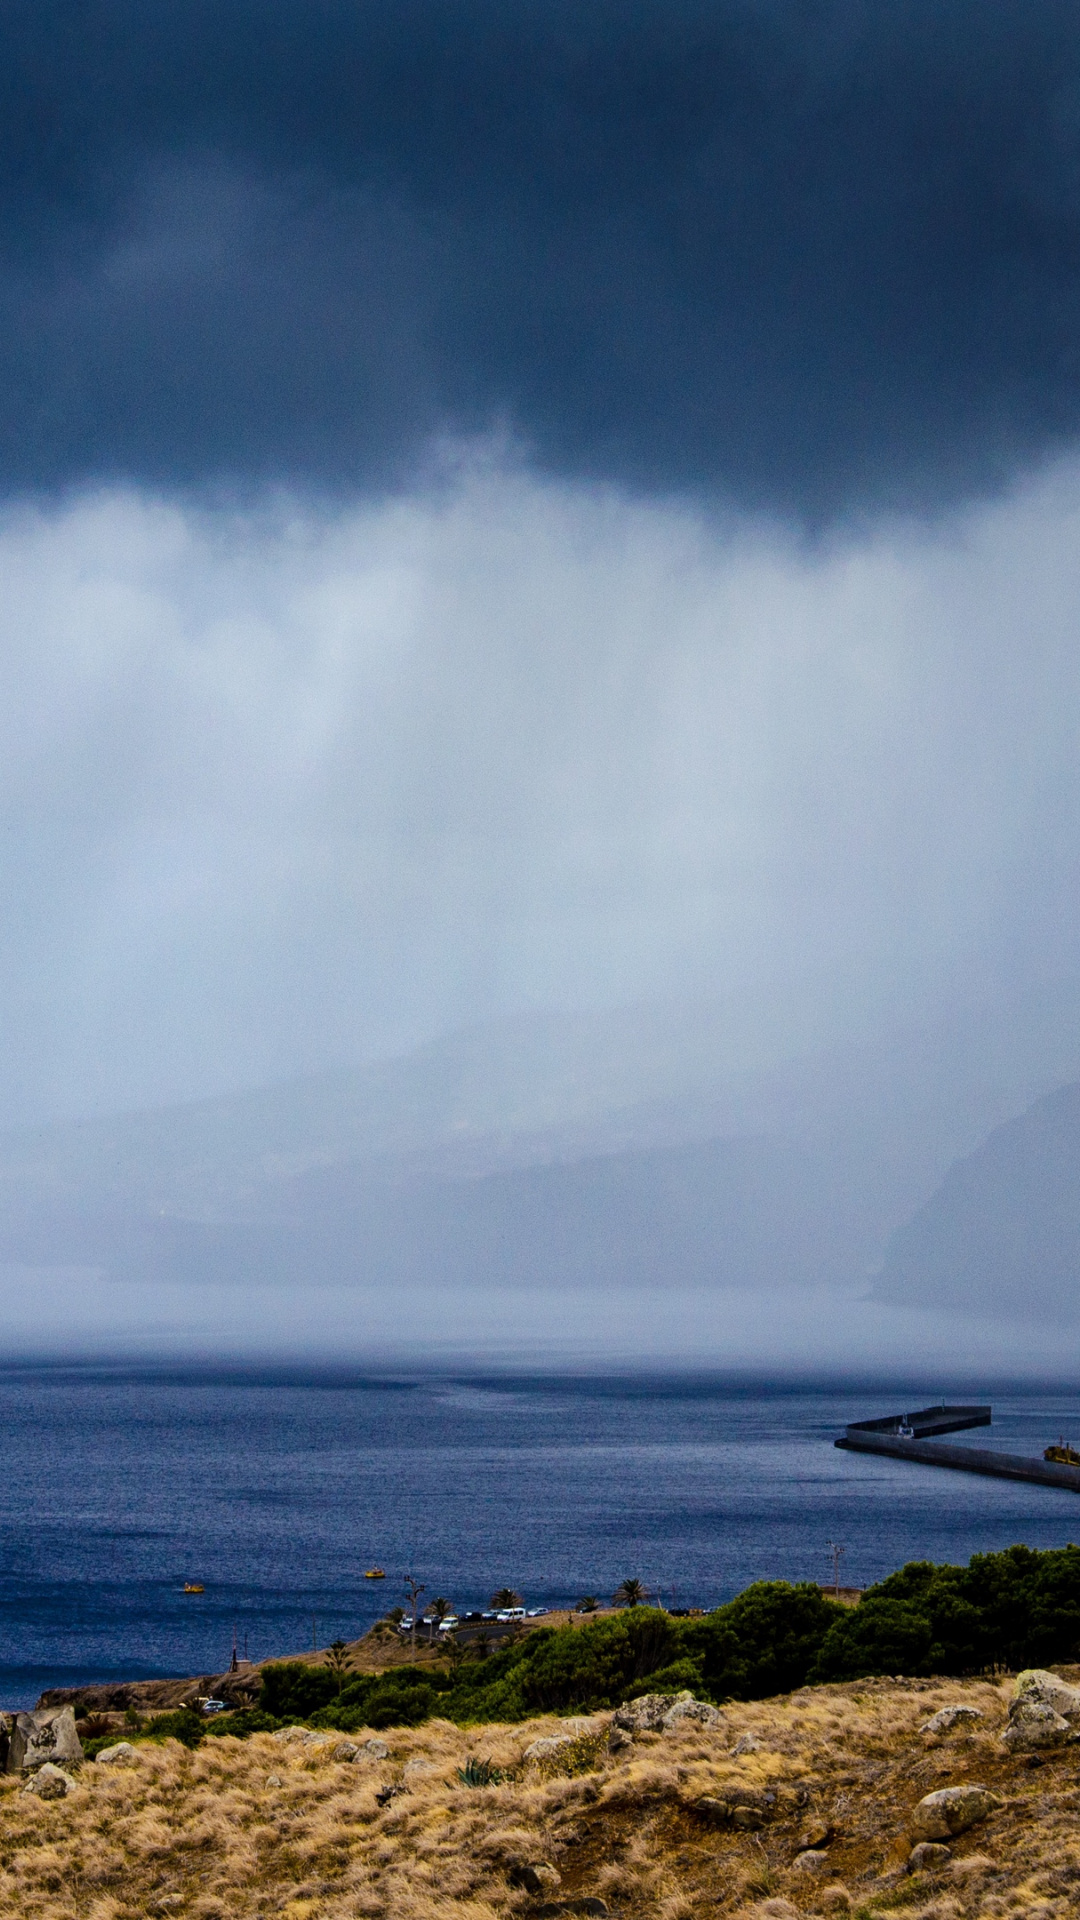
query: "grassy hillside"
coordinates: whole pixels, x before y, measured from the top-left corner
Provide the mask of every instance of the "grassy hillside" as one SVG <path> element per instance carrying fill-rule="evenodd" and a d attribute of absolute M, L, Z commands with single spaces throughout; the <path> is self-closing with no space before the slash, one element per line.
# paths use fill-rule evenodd
<path fill-rule="evenodd" d="M 127 1765 L 86 1764 L 67 1799 L 46 1802 L 22 1793 L 17 1778 L 0 1778 L 0 1920 L 141 1920 L 168 1915 L 230 1920 L 273 1914 L 292 1920 L 503 1920 L 568 1912 L 667 1920 L 744 1916 L 746 1920 L 795 1920 L 802 1914 L 921 1920 L 1065 1920 L 1080 1885 L 1080 1795 L 1074 1746 L 1020 1757 L 1003 1746 L 1007 1682 L 850 1681 L 726 1709 L 713 1727 L 684 1721 L 670 1732 L 643 1733 L 612 1752 L 606 1713 L 569 1724 L 551 1717 L 461 1730 L 442 1720 L 385 1735 L 386 1757 L 342 1760 L 337 1736 L 206 1740 L 194 1753 L 175 1741 L 137 1747 Z M 1000 1803 L 929 1870 L 909 1871 L 913 1807 L 930 1790 L 966 1782 L 986 1784 Z M 936 1708 L 959 1700 L 975 1706 L 982 1718 L 943 1736 L 919 1731 Z M 479 1762 L 502 1773 L 497 1783 L 473 1788 Z M 527 1751 L 539 1737 L 562 1742 L 535 1756 Z"/>

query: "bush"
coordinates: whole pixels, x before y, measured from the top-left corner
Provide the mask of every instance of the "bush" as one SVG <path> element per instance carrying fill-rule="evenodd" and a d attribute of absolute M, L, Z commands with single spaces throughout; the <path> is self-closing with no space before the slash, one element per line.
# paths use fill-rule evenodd
<path fill-rule="evenodd" d="M 824 1599 L 817 1586 L 806 1584 L 793 1586 L 783 1582 L 760 1582 L 747 1589 L 734 1600 L 698 1621 L 685 1622 L 680 1636 L 684 1646 L 698 1656 L 706 1689 L 713 1700 L 760 1698 L 786 1692 L 804 1683 L 816 1655 L 837 1617 L 836 1605 Z"/>
<path fill-rule="evenodd" d="M 195 1748 L 200 1744 L 207 1732 L 207 1721 L 191 1707 L 182 1707 L 173 1711 L 158 1715 L 143 1729 L 142 1738 L 156 1740 L 169 1737 L 177 1739 L 189 1748 Z"/>

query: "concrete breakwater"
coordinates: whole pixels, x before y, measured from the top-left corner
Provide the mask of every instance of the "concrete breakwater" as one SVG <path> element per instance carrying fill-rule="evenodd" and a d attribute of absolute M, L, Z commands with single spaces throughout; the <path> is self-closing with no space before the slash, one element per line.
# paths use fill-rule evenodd
<path fill-rule="evenodd" d="M 834 1444 L 841 1449 L 880 1454 L 944 1468 L 1055 1486 L 1080 1493 L 1080 1468 L 1061 1463 L 966 1446 L 949 1445 L 927 1436 L 991 1424 L 990 1406 L 941 1406 L 849 1425 Z"/>

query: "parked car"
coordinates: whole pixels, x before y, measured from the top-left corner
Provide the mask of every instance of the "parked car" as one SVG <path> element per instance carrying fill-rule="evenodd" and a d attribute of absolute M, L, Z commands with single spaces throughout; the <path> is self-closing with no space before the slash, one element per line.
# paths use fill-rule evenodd
<path fill-rule="evenodd" d="M 201 1710 L 204 1715 L 210 1715 L 228 1710 L 226 1701 L 211 1697 L 203 1699 L 201 1703 Z"/>

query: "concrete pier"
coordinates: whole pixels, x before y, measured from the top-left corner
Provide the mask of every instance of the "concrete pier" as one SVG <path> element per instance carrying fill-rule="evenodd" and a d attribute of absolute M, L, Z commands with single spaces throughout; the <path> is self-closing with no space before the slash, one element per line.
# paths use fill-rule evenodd
<path fill-rule="evenodd" d="M 942 1407 L 850 1424 L 834 1444 L 841 1449 L 874 1453 L 940 1467 L 1054 1486 L 1080 1493 L 1080 1467 L 982 1449 L 943 1444 L 925 1436 L 991 1424 L 990 1406 Z"/>

